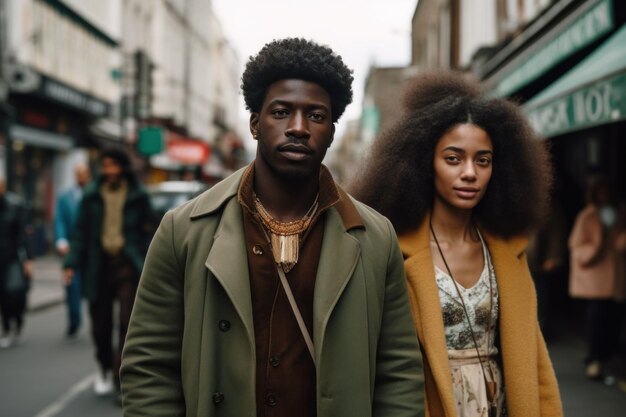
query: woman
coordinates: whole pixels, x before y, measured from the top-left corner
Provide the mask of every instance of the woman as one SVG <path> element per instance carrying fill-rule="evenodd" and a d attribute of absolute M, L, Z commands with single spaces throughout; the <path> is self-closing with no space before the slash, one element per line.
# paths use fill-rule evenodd
<path fill-rule="evenodd" d="M 585 373 L 587 378 L 596 379 L 602 376 L 602 364 L 608 360 L 618 347 L 623 311 L 623 302 L 626 297 L 626 279 L 623 262 L 623 257 L 626 244 L 626 236 L 619 211 L 611 202 L 610 187 L 605 178 L 596 178 L 590 183 L 587 199 L 587 204 L 578 215 L 568 241 L 570 252 L 570 296 L 587 300 L 586 322 L 587 330 L 587 352 Z"/>
<path fill-rule="evenodd" d="M 517 106 L 503 100 L 483 98 L 478 84 L 465 80 L 457 73 L 422 74 L 414 80 L 405 99 L 405 112 L 398 123 L 374 143 L 363 173 L 351 189 L 355 196 L 387 216 L 396 228 L 404 255 L 414 318 L 424 360 L 427 415 L 453 417 L 497 416 L 526 417 L 541 416 L 562 417 L 562 409 L 555 376 L 537 320 L 536 298 L 524 251 L 527 240 L 522 236 L 538 224 L 545 212 L 551 175 L 547 152 L 534 135 Z"/>

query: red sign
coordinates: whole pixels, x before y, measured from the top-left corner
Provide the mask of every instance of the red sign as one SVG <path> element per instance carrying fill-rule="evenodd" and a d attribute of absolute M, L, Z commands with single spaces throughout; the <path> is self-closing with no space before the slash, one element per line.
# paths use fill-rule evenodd
<path fill-rule="evenodd" d="M 204 163 L 209 159 L 210 153 L 210 147 L 207 143 L 196 140 L 181 138 L 172 138 L 172 134 L 167 142 L 167 155 L 173 160 L 187 164 L 200 165 Z"/>

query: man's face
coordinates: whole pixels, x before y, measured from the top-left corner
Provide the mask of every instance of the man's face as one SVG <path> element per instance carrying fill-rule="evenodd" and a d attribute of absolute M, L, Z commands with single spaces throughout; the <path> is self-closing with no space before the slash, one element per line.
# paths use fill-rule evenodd
<path fill-rule="evenodd" d="M 103 176 L 105 180 L 108 184 L 113 185 L 117 184 L 121 180 L 123 170 L 121 165 L 114 159 L 105 157 L 101 161 L 101 171 Z"/>
<path fill-rule="evenodd" d="M 260 112 L 251 114 L 250 127 L 253 136 L 257 136 L 258 142 L 256 162 L 281 177 L 292 180 L 307 179 L 318 175 L 320 166 L 328 148 L 332 142 L 334 134 L 334 126 L 332 121 L 330 96 L 326 90 L 316 83 L 295 79 L 278 80 L 269 86 Z"/>
<path fill-rule="evenodd" d="M 89 170 L 86 166 L 82 165 L 76 166 L 75 173 L 77 183 L 80 187 L 84 187 L 90 179 L 90 174 Z"/>

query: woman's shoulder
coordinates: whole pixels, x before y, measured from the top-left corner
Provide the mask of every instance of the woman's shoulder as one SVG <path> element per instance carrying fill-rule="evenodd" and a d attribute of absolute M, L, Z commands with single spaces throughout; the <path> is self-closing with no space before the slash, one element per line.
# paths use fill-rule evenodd
<path fill-rule="evenodd" d="M 529 236 L 526 234 L 518 234 L 508 237 L 499 236 L 488 231 L 481 230 L 488 247 L 501 247 L 513 253 L 518 257 L 519 257 L 525 253 L 528 247 L 529 241 Z"/>

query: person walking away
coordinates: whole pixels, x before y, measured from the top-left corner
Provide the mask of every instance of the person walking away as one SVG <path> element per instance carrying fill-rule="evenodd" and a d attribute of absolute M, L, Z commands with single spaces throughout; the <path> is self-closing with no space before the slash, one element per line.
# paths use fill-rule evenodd
<path fill-rule="evenodd" d="M 33 269 L 32 252 L 27 242 L 26 229 L 26 211 L 19 197 L 7 191 L 5 178 L 0 177 L 0 314 L 2 318 L 2 334 L 0 338 L 0 348 L 7 348 L 18 343 L 22 333 L 24 322 L 24 315 L 26 308 L 26 298 L 29 287 Z"/>
<path fill-rule="evenodd" d="M 248 61 L 242 80 L 242 90 L 250 115 L 249 130 L 257 142 L 256 160 L 199 196 L 165 215 L 150 247 L 128 333 L 121 372 L 124 413 L 126 417 L 163 415 L 313 417 L 413 417 L 423 415 L 422 372 L 417 338 L 411 320 L 401 255 L 392 227 L 386 219 L 350 197 L 335 182 L 322 161 L 334 138 L 335 124 L 352 98 L 352 74 L 340 57 L 329 48 L 304 39 L 290 38 L 270 42 Z"/>
<path fill-rule="evenodd" d="M 536 137 L 517 106 L 505 100 L 486 97 L 479 83 L 454 72 L 439 71 L 416 76 L 406 94 L 404 115 L 397 124 L 375 141 L 358 180 L 350 188 L 356 197 L 389 218 L 398 233 L 404 258 L 415 323 L 424 360 L 427 417 L 558 417 L 563 415 L 557 382 L 538 323 L 535 293 L 525 256 L 526 236 L 545 217 L 551 173 L 547 151 Z"/>
<path fill-rule="evenodd" d="M 75 224 L 79 205 L 82 198 L 84 188 L 90 179 L 90 172 L 88 167 L 84 164 L 79 164 L 75 166 L 74 171 L 76 184 L 74 186 L 60 194 L 57 200 L 55 218 L 55 234 L 56 238 L 55 245 L 58 252 L 61 257 L 65 257 L 69 253 L 70 245 L 69 241 Z M 66 337 L 71 339 L 77 335 L 81 322 L 82 316 L 80 286 L 80 271 L 76 270 L 73 277 L 69 282 L 64 279 L 63 284 L 65 288 L 66 298 L 66 304 L 68 315 L 68 321 L 66 333 Z"/>
<path fill-rule="evenodd" d="M 96 349 L 96 356 L 100 369 L 94 385 L 94 392 L 99 395 L 105 395 L 119 388 L 119 363 L 138 282 L 151 233 L 151 222 L 153 218 L 149 196 L 132 171 L 130 159 L 126 153 L 117 149 L 103 150 L 100 156 L 101 172 L 96 179 L 85 187 L 76 222 L 70 242 L 70 250 L 64 262 L 64 280 L 69 284 L 75 277 L 75 271 L 81 271 L 81 293 L 89 302 L 92 335 Z M 118 348 L 113 348 L 113 305 L 116 300 L 119 304 Z"/>

